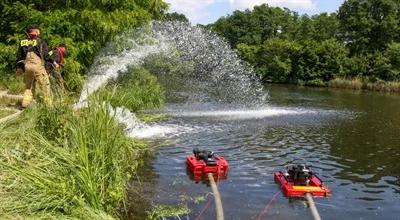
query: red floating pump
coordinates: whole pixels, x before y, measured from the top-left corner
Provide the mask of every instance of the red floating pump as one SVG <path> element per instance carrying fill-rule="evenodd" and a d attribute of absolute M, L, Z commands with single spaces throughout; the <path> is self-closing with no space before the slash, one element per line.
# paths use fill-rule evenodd
<path fill-rule="evenodd" d="M 281 172 L 275 172 L 274 177 L 275 181 L 280 184 L 281 187 L 285 196 L 290 197 L 304 197 L 306 193 L 310 193 L 313 197 L 326 197 L 331 195 L 331 191 L 309 168 L 304 165 L 298 165 L 290 167 L 285 173 Z"/>
<path fill-rule="evenodd" d="M 196 177 L 201 176 L 203 176 L 209 173 L 211 173 L 223 176 L 227 174 L 229 167 L 228 162 L 221 156 L 215 154 L 214 152 L 196 149 L 193 150 L 193 155 L 191 155 L 187 156 L 186 160 L 187 166 L 189 173 Z"/>

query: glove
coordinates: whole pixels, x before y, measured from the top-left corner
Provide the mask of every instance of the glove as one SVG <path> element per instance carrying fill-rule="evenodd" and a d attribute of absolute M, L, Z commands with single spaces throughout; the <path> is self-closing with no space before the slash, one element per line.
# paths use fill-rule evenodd
<path fill-rule="evenodd" d="M 60 67 L 58 63 L 57 62 L 53 62 L 53 65 L 55 69 L 58 69 Z"/>

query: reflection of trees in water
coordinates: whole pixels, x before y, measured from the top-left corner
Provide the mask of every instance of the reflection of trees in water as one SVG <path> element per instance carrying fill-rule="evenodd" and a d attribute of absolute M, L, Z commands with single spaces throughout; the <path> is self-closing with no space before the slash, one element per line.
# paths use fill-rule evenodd
<path fill-rule="evenodd" d="M 342 170 L 336 174 L 340 178 L 349 180 L 355 183 L 378 183 L 384 177 L 393 177 L 391 178 L 384 178 L 385 183 L 390 184 L 399 193 L 400 147 L 400 115 L 398 111 L 400 108 L 400 102 L 398 97 L 375 95 L 365 95 L 344 97 L 348 95 L 344 94 L 339 100 L 334 100 L 341 102 L 334 104 L 353 109 L 359 112 L 355 118 L 347 121 L 341 121 L 332 127 L 333 131 L 327 131 L 334 135 L 331 141 L 330 154 L 336 158 L 338 163 L 344 165 Z"/>
<path fill-rule="evenodd" d="M 131 220 L 140 219 L 145 219 L 148 213 L 152 208 L 151 202 L 154 195 L 155 189 L 155 180 L 158 178 L 151 164 L 154 158 L 151 152 L 147 152 L 143 157 L 145 159 L 141 165 L 137 168 L 137 173 L 133 174 L 131 184 L 129 187 L 128 195 L 127 208 L 128 213 L 124 217 L 124 219 L 133 219 Z"/>

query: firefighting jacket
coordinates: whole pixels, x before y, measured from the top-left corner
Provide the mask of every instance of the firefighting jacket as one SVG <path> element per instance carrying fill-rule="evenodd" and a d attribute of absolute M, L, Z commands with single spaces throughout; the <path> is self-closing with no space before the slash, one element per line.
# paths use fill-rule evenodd
<path fill-rule="evenodd" d="M 17 54 L 17 68 L 23 68 L 24 64 L 23 62 L 26 58 L 28 52 L 33 52 L 36 54 L 43 60 L 47 59 L 48 50 L 48 46 L 46 42 L 40 38 L 36 38 L 38 39 L 25 39 L 21 41 L 20 42 Z"/>

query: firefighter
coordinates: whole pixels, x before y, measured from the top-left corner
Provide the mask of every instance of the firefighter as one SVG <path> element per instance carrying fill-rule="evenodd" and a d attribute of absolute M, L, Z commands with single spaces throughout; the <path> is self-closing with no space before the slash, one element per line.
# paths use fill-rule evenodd
<path fill-rule="evenodd" d="M 65 59 L 64 59 L 67 54 L 67 50 L 68 48 L 66 44 L 62 43 L 57 47 L 49 52 L 46 64 L 46 69 L 49 75 L 51 83 L 51 86 L 53 94 L 61 95 L 64 94 L 65 88 L 64 84 L 64 80 L 61 74 L 61 70 L 65 63 Z"/>
<path fill-rule="evenodd" d="M 32 102 L 34 95 L 37 101 L 43 102 L 46 105 L 51 105 L 51 94 L 49 77 L 45 69 L 45 60 L 48 53 L 48 47 L 45 41 L 40 38 L 40 31 L 39 26 L 35 25 L 30 25 L 26 30 L 26 38 L 20 42 L 19 48 L 17 54 L 17 74 L 23 74 L 24 76 L 25 90 L 23 95 L 23 99 L 21 104 L 22 108 L 25 108 Z"/>

